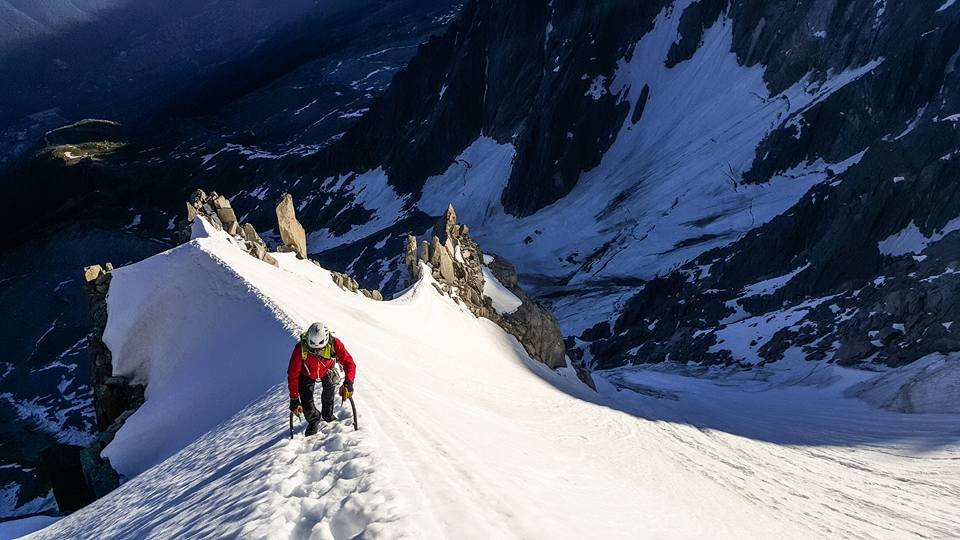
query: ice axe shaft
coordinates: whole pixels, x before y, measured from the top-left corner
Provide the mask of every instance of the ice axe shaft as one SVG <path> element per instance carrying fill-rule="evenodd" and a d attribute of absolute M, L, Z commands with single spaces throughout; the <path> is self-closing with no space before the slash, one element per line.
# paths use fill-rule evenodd
<path fill-rule="evenodd" d="M 294 415 L 293 411 L 290 411 L 289 416 L 289 423 L 290 439 L 294 439 L 294 428 L 293 421 Z M 297 416 L 298 420 L 301 419 L 301 418 L 299 414 L 295 416 Z"/>
<path fill-rule="evenodd" d="M 357 415 L 354 399 L 350 396 L 349 401 L 351 406 L 355 430 L 359 430 Z"/>

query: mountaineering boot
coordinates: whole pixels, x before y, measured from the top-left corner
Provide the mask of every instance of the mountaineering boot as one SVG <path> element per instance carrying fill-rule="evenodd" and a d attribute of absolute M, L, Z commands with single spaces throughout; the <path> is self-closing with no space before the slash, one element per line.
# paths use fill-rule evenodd
<path fill-rule="evenodd" d="M 317 420 L 312 420 L 308 422 L 306 429 L 303 436 L 311 436 L 317 433 L 319 427 L 320 419 L 315 419 Z"/>

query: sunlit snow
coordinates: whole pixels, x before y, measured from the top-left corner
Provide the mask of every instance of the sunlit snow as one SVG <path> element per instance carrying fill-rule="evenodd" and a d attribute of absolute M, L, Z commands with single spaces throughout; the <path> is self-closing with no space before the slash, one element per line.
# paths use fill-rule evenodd
<path fill-rule="evenodd" d="M 567 370 L 555 373 L 530 359 L 512 336 L 435 291 L 428 274 L 396 300 L 381 303 L 336 287 L 326 270 L 288 254 L 276 254 L 280 269 L 253 258 L 223 233 L 201 225 L 194 241 L 114 272 L 109 300 L 108 338 L 117 371 L 148 382 L 146 403 L 133 414 L 104 453 L 129 479 L 114 492 L 36 534 L 35 538 L 176 537 L 313 538 L 393 537 L 691 538 L 887 536 L 890 530 L 926 537 L 957 536 L 954 494 L 960 486 L 955 414 L 905 414 L 878 410 L 865 403 L 869 395 L 898 393 L 893 371 L 859 399 L 843 397 L 844 390 L 876 378 L 875 374 L 790 359 L 752 372 L 708 370 L 689 378 L 677 364 L 657 370 L 626 368 L 596 374 L 599 392 L 590 391 Z M 353 432 L 346 407 L 314 438 L 288 438 L 285 368 L 297 331 L 315 319 L 326 321 L 358 360 L 357 399 L 361 429 Z M 175 288 L 158 299 L 157 282 Z"/>

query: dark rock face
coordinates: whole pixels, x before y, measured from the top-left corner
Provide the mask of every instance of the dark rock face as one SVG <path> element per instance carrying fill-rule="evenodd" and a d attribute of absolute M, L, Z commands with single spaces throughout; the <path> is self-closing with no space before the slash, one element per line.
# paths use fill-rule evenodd
<path fill-rule="evenodd" d="M 728 7 L 728 0 L 699 0 L 689 5 L 681 17 L 679 30 L 680 36 L 679 40 L 672 45 L 668 53 L 665 65 L 672 68 L 684 61 L 690 60 L 702 44 L 703 32 L 714 24 Z"/>
<path fill-rule="evenodd" d="M 459 153 L 482 133 L 517 145 L 517 157 L 502 201 L 507 212 L 524 217 L 568 194 L 583 171 L 596 166 L 628 112 L 630 105 L 607 93 L 594 100 L 586 96 L 595 77 L 611 78 L 617 60 L 632 54 L 631 47 L 652 27 L 655 16 L 672 2 L 530 3 L 472 1 L 444 36 L 428 41 L 381 99 L 323 158 L 340 171 L 365 170 L 383 165 L 399 191 L 417 191 L 426 177 L 443 172 Z M 774 131 L 758 150 L 755 166 L 744 174 L 745 182 L 763 182 L 807 159 L 823 158 L 836 163 L 859 150 L 864 140 L 881 137 L 895 123 L 903 124 L 940 90 L 945 69 L 960 42 L 960 22 L 952 13 L 938 14 L 937 24 L 929 23 L 927 11 L 903 3 L 880 8 L 872 1 L 731 2 L 727 0 L 699 0 L 687 6 L 681 18 L 680 36 L 663 62 L 671 68 L 691 58 L 702 44 L 703 33 L 725 15 L 733 21 L 733 51 L 744 66 L 763 65 L 770 93 L 778 93 L 812 73 L 811 82 L 825 79 L 827 75 L 883 57 L 883 64 L 869 81 L 853 85 L 834 98 L 794 114 L 803 118 L 805 128 L 800 133 L 793 124 Z M 642 116 L 643 106 L 634 109 L 634 123 Z"/>
<path fill-rule="evenodd" d="M 953 326 L 960 314 L 956 299 L 960 293 L 960 233 L 941 233 L 952 228 L 960 203 L 956 180 L 960 175 L 960 161 L 946 157 L 960 142 L 954 128 L 935 125 L 919 129 L 898 141 L 882 142 L 867 152 L 862 162 L 829 184 L 816 187 L 796 207 L 727 248 L 711 251 L 674 273 L 646 284 L 644 290 L 632 299 L 617 322 L 613 337 L 590 339 L 598 366 L 613 366 L 625 361 L 654 362 L 672 359 L 710 363 L 777 361 L 790 351 L 810 360 L 832 359 L 841 364 L 879 363 L 891 366 L 904 365 L 933 352 L 949 352 L 960 349 L 960 335 Z M 927 243 L 905 253 L 882 253 L 880 245 L 913 226 Z M 745 322 L 754 339 L 746 348 L 723 342 L 724 328 Z M 777 287 L 748 294 L 759 282 L 787 275 Z"/>
<path fill-rule="evenodd" d="M 783 89 L 811 72 L 823 78 L 829 69 L 835 72 L 880 58 L 884 61 L 868 78 L 851 85 L 830 99 L 794 114 L 796 121 L 773 131 L 760 146 L 752 169 L 744 174 L 744 181 L 761 182 L 806 160 L 824 159 L 829 162 L 836 162 L 864 148 L 864 143 L 901 133 L 928 103 L 932 105 L 943 90 L 951 71 L 949 67 L 960 44 L 960 20 L 954 10 L 934 15 L 914 4 L 887 2 L 879 13 L 874 3 L 862 0 L 858 2 L 775 2 L 734 8 L 735 52 L 748 65 L 758 63 L 766 66 L 765 75 L 772 89 Z M 824 38 L 811 39 L 809 28 L 820 28 Z M 927 122 L 936 116 L 927 114 Z"/>
<path fill-rule="evenodd" d="M 100 454 L 116 433 L 116 429 L 101 434 L 96 442 L 83 448 L 80 453 L 80 465 L 86 485 L 93 496 L 94 500 L 103 497 L 119 486 L 120 482 L 120 476 L 112 467 L 108 460 L 103 459 Z"/>
<path fill-rule="evenodd" d="M 502 314 L 498 323 L 521 342 L 530 354 L 554 369 L 566 366 L 566 349 L 557 321 L 549 310 L 531 299 L 519 286 L 516 270 L 510 262 L 494 254 L 492 254 L 493 261 L 488 265 L 495 278 L 521 300 L 520 306 L 513 313 Z"/>
<path fill-rule="evenodd" d="M 82 448 L 74 445 L 57 445 L 44 450 L 42 458 L 44 476 L 48 479 L 57 501 L 59 509 L 62 513 L 69 513 L 79 509 L 95 500 L 93 492 L 86 482 L 80 463 Z"/>
<path fill-rule="evenodd" d="M 504 208 L 517 215 L 527 215 L 569 193 L 582 172 L 596 165 L 629 111 L 629 106 L 608 93 L 592 98 L 586 96 L 594 79 L 611 77 L 616 62 L 650 27 L 663 2 L 606 2 L 600 3 L 471 1 L 443 36 L 429 40 L 365 117 L 322 157 L 340 171 L 368 170 L 383 164 L 393 184 L 402 192 L 418 192 L 427 176 L 441 173 L 480 133 L 517 145 L 517 159 L 503 197 Z"/>
<path fill-rule="evenodd" d="M 539 359 L 554 369 L 567 365 L 567 358 L 581 381 L 596 392 L 596 384 L 590 372 L 590 367 L 583 362 L 581 351 L 571 346 L 564 338 L 555 317 L 547 307 L 530 298 L 520 286 L 516 270 L 510 262 L 495 254 L 489 254 L 493 260 L 486 264 L 496 279 L 514 294 L 522 302 L 516 311 L 501 316 L 498 324 L 519 340 L 533 357 Z"/>

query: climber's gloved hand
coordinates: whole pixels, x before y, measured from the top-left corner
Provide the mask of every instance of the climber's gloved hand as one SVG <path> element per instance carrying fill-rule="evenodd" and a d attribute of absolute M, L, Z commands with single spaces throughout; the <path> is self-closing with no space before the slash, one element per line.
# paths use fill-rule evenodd
<path fill-rule="evenodd" d="M 343 400 L 347 400 L 351 398 L 353 394 L 354 388 L 352 381 L 344 381 L 343 385 L 341 386 L 339 391 L 340 395 Z"/>
<path fill-rule="evenodd" d="M 295 398 L 290 400 L 290 410 L 294 415 L 299 416 L 303 414 L 303 409 L 299 399 Z"/>

